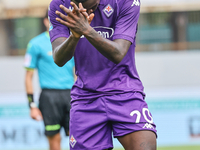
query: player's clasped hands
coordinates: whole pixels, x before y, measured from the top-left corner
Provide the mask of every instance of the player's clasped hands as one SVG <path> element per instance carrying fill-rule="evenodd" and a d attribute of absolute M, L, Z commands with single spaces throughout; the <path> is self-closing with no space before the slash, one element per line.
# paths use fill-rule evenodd
<path fill-rule="evenodd" d="M 84 35 L 84 32 L 86 32 L 90 26 L 90 24 L 94 17 L 94 13 L 92 13 L 92 10 L 87 10 L 84 8 L 83 7 L 82 3 L 79 3 L 79 7 L 73 2 L 69 3 L 72 5 L 74 9 L 72 11 L 65 7 L 66 6 L 60 5 L 60 8 L 68 15 L 65 15 L 62 13 L 58 11 L 56 11 L 56 14 L 60 16 L 62 18 L 56 18 L 57 21 L 66 26 L 69 27 L 72 33 L 76 38 L 80 38 L 81 35 Z"/>

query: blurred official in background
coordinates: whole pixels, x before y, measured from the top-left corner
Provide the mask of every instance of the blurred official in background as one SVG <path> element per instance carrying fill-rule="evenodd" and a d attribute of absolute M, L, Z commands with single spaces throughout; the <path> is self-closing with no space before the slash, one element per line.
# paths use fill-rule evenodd
<path fill-rule="evenodd" d="M 70 89 L 71 89 L 75 79 L 74 72 L 74 60 L 73 58 L 66 64 L 62 67 L 58 67 L 54 62 L 52 55 L 52 49 L 48 29 L 49 31 L 49 24 L 48 15 L 46 14 L 43 21 L 47 31 L 35 37 L 29 42 L 26 53 L 25 58 L 25 65 L 26 71 L 25 82 L 27 95 L 29 103 L 30 111 L 30 117 L 38 121 L 44 119 L 45 130 L 45 134 L 47 137 L 49 142 L 50 150 L 61 150 L 60 146 L 61 140 L 60 131 L 61 127 L 64 127 L 66 135 L 69 135 L 69 122 L 70 100 L 71 100 L 70 93 Z M 39 80 L 41 89 L 42 89 L 39 100 L 39 109 L 34 102 L 34 98 L 33 79 L 34 69 L 38 69 Z"/>

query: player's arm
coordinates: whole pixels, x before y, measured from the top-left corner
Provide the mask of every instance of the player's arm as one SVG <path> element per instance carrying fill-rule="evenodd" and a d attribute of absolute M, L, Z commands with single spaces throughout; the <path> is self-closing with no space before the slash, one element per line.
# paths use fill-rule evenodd
<path fill-rule="evenodd" d="M 58 66 L 62 66 L 73 57 L 76 46 L 82 34 L 78 34 L 78 33 L 73 31 L 73 29 L 70 29 L 71 33 L 72 33 L 68 38 L 62 37 L 55 39 L 52 43 L 53 55 L 54 61 Z M 86 9 L 83 8 L 82 4 L 79 5 L 79 9 L 78 9 L 77 5 L 73 3 L 73 7 L 77 8 L 72 11 L 66 8 L 66 12 L 67 11 L 75 15 L 77 15 L 81 13 L 86 17 L 86 20 L 88 21 L 89 25 L 93 19 L 94 15 L 95 14 L 90 14 L 89 16 L 86 12 Z M 60 12 L 58 11 L 56 11 L 56 14 L 63 18 L 67 19 L 66 20 L 70 19 L 70 17 L 66 16 Z M 61 18 L 56 18 L 56 20 L 62 24 L 67 26 L 66 24 L 67 22 L 60 19 Z"/>
<path fill-rule="evenodd" d="M 75 32 L 71 29 L 70 28 L 71 33 L 69 37 L 68 38 L 64 37 L 60 37 L 55 39 L 52 43 L 53 55 L 54 61 L 58 66 L 62 66 L 73 57 L 76 46 L 81 36 L 81 35 Z M 82 13 L 89 18 L 87 18 L 87 19 L 90 24 L 94 16 L 94 14 L 87 16 L 86 9 L 84 9 L 82 5 L 83 4 L 79 5 L 79 10 L 78 8 L 75 4 L 74 6 L 78 9 L 75 9 L 72 11 L 68 9 L 66 10 L 76 15 Z M 61 12 L 57 11 L 56 10 L 56 14 L 57 14 L 67 19 L 67 16 L 63 15 Z M 60 22 L 60 23 L 65 25 L 66 22 L 62 21 L 61 19 L 57 17 L 56 20 Z M 69 20 L 69 17 L 68 18 Z"/>
<path fill-rule="evenodd" d="M 57 65 L 61 67 L 62 66 L 73 57 L 76 46 L 79 40 L 79 37 L 75 37 L 72 35 L 70 35 L 69 38 L 61 37 L 60 37 L 56 39 L 52 42 L 53 55 L 54 61 Z"/>
<path fill-rule="evenodd" d="M 121 39 L 117 39 L 113 41 L 109 40 L 104 38 L 91 27 L 87 20 L 85 15 L 82 14 L 84 13 L 79 13 L 75 14 L 70 11 L 65 7 L 62 5 L 60 8 L 68 15 L 66 16 L 59 12 L 57 12 L 57 16 L 58 14 L 63 20 L 60 19 L 56 20 L 65 25 L 75 32 L 76 33 L 80 35 L 84 35 L 88 40 L 99 52 L 110 60 L 117 64 L 120 63 L 126 54 L 131 44 L 131 42 L 127 40 Z M 71 4 L 74 8 L 75 11 L 78 11 L 78 8 L 72 1 Z"/>
<path fill-rule="evenodd" d="M 26 70 L 25 81 L 25 85 L 28 101 L 28 102 L 30 109 L 30 114 L 31 118 L 32 118 L 38 121 L 42 119 L 42 115 L 40 111 L 37 107 L 35 103 L 34 104 L 33 89 L 33 78 L 34 70 L 32 69 L 28 69 Z"/>
<path fill-rule="evenodd" d="M 117 64 L 120 63 L 125 56 L 128 51 L 129 48 L 131 44 L 131 42 L 123 39 L 117 39 L 112 41 L 102 37 L 101 35 L 97 33 L 94 29 L 90 27 L 88 31 L 88 32 L 83 33 L 83 34 L 94 47 L 103 55 L 110 60 Z"/>

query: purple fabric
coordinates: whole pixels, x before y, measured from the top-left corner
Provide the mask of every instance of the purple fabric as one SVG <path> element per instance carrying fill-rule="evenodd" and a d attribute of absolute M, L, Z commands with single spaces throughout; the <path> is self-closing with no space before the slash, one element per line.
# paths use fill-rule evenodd
<path fill-rule="evenodd" d="M 71 93 L 72 101 L 76 100 L 87 99 L 93 98 L 105 95 L 113 95 L 119 93 L 124 93 L 128 92 L 137 91 L 143 93 L 143 86 L 138 75 L 135 64 L 135 37 L 137 28 L 137 24 L 139 16 L 140 6 L 130 6 L 133 4 L 133 0 L 101 0 L 99 6 L 95 12 L 95 16 L 91 24 L 94 29 L 105 38 L 112 40 L 117 39 L 122 39 L 129 40 L 132 44 L 123 60 L 118 64 L 113 63 L 101 54 L 88 42 L 86 38 L 81 38 L 76 48 L 74 57 L 75 61 L 76 74 L 78 78 L 73 87 Z M 50 32 L 51 42 L 60 37 L 69 37 L 70 33 L 67 27 L 58 23 L 55 19 L 57 16 L 55 13 L 56 10 L 60 10 L 59 5 L 62 4 L 71 9 L 70 0 L 53 0 L 50 5 L 49 17 L 52 25 Z"/>
<path fill-rule="evenodd" d="M 90 25 L 103 37 L 111 40 L 118 39 L 124 39 L 129 41 L 132 43 L 126 55 L 120 63 L 116 64 L 109 60 L 101 54 L 88 41 L 84 36 L 80 39 L 77 45 L 74 56 L 76 70 L 77 80 L 72 88 L 71 93 L 72 98 L 70 116 L 70 135 L 69 137 L 70 149 L 77 150 L 82 150 L 107 149 L 113 147 L 112 140 L 112 132 L 115 137 L 142 130 L 149 130 L 156 133 L 156 127 L 153 121 L 153 119 L 144 100 L 145 95 L 143 91 L 143 86 L 138 75 L 135 64 L 135 40 L 137 29 L 137 24 L 139 16 L 140 7 L 138 1 L 130 0 L 101 0 L 99 6 L 95 12 L 95 16 Z M 70 35 L 69 29 L 65 26 L 60 24 L 55 20 L 56 16 L 55 11 L 60 10 L 59 5 L 62 4 L 71 9 L 70 0 L 53 0 L 50 5 L 49 17 L 51 24 L 50 31 L 51 43 L 58 37 L 69 37 Z"/>
<path fill-rule="evenodd" d="M 156 127 L 154 123 L 153 124 L 153 119 L 149 111 L 146 103 L 143 99 L 143 94 L 136 92 L 131 92 L 133 93 L 128 93 L 115 95 L 111 96 L 105 96 L 97 99 L 74 101 L 72 104 L 72 108 L 70 112 L 70 137 L 74 137 L 76 141 L 73 145 L 71 141 L 70 144 L 72 149 L 72 146 L 74 150 L 80 150 L 107 149 L 113 147 L 112 142 L 112 131 L 115 138 L 116 137 L 121 136 L 137 131 L 144 130 L 148 130 L 152 131 L 156 133 Z"/>

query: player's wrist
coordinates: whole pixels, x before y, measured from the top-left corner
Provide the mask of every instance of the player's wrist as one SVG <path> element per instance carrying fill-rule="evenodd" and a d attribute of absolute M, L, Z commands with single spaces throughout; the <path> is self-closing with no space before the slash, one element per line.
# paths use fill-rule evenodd
<path fill-rule="evenodd" d="M 79 40 L 81 36 L 81 35 L 75 32 L 74 30 L 70 29 L 72 38 L 77 39 L 75 40 Z"/>
<path fill-rule="evenodd" d="M 29 108 L 37 108 L 37 105 L 35 104 L 33 94 L 27 94 L 28 102 Z"/>
<path fill-rule="evenodd" d="M 81 35 L 76 34 L 72 33 L 71 35 L 73 39 L 78 40 L 80 39 Z"/>
<path fill-rule="evenodd" d="M 90 25 L 85 31 L 84 29 L 83 35 L 86 37 L 92 35 L 93 35 L 92 32 L 94 30 Z"/>
<path fill-rule="evenodd" d="M 31 108 L 37 108 L 37 107 L 36 103 L 32 102 L 29 104 L 30 109 Z"/>

